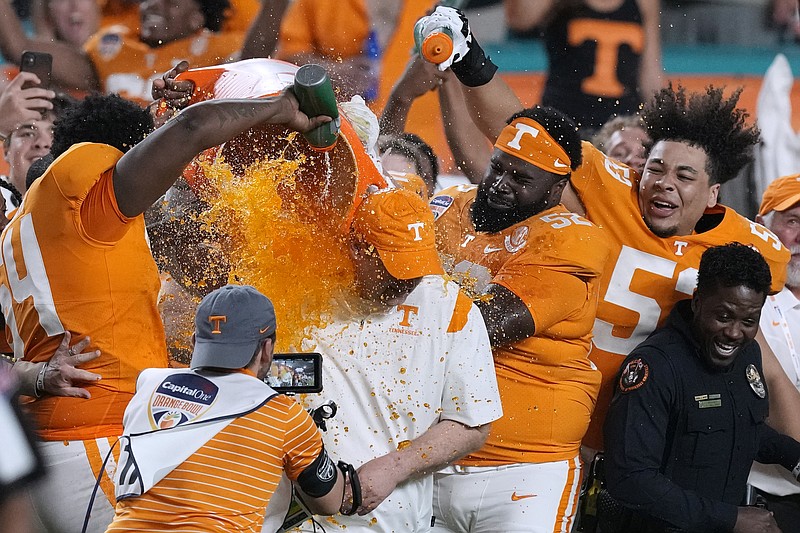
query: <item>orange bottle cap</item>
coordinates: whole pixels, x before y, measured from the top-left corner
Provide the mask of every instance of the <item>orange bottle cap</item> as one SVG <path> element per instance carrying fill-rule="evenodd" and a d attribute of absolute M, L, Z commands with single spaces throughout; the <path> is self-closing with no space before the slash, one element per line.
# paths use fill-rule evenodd
<path fill-rule="evenodd" d="M 422 56 L 428 61 L 437 64 L 444 62 L 453 52 L 453 43 L 452 38 L 443 32 L 435 32 L 428 35 L 423 41 L 421 48 Z"/>

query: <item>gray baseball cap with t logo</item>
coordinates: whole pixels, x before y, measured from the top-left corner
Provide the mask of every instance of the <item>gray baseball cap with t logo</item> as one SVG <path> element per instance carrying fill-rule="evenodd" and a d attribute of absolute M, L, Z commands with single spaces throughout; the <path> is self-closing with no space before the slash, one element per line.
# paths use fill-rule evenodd
<path fill-rule="evenodd" d="M 252 286 L 238 285 L 227 285 L 208 294 L 198 306 L 195 319 L 195 342 L 190 368 L 212 367 L 230 369 L 239 369 L 245 367 L 252 358 L 259 343 L 274 334 L 276 329 L 276 319 L 272 302 Z"/>

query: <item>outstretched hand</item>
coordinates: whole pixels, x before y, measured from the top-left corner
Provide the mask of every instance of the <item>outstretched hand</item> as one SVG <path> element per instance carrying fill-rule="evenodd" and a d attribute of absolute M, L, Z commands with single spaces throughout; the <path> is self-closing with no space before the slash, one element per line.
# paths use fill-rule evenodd
<path fill-rule="evenodd" d="M 20 72 L 0 93 L 0 134 L 9 135 L 21 124 L 27 121 L 39 119 L 42 114 L 43 110 L 50 110 L 53 106 L 51 100 L 56 96 L 53 91 L 39 87 L 22 88 L 26 82 L 39 84 L 40 80 L 35 74 L 28 72 Z"/>
<path fill-rule="evenodd" d="M 70 332 L 66 332 L 58 348 L 48 363 L 44 378 L 44 393 L 55 396 L 79 397 L 88 399 L 92 396 L 87 390 L 76 385 L 83 382 L 96 382 L 102 378 L 99 374 L 76 368 L 80 365 L 93 360 L 100 356 L 100 350 L 83 352 L 90 342 L 91 338 L 87 337 L 70 347 L 71 336 Z"/>
<path fill-rule="evenodd" d="M 181 73 L 186 72 L 189 68 L 189 63 L 186 61 L 182 61 L 160 78 L 155 79 L 152 84 L 151 95 L 154 100 L 163 99 L 167 107 L 177 110 L 183 109 L 189 104 L 194 88 L 194 83 L 189 80 L 176 80 L 175 78 Z"/>

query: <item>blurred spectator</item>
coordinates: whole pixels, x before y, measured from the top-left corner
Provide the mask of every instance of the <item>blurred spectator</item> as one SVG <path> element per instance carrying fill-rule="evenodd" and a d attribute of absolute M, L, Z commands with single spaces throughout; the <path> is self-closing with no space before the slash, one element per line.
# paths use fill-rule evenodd
<path fill-rule="evenodd" d="M 583 138 L 587 139 L 608 120 L 615 115 L 636 113 L 644 99 L 649 98 L 662 84 L 661 49 L 659 34 L 659 0 L 577 0 L 562 2 L 551 0 L 505 0 L 507 25 L 511 30 L 524 31 L 539 28 L 542 32 L 548 55 L 549 67 L 541 105 L 555 107 L 573 118 L 581 129 Z"/>
<path fill-rule="evenodd" d="M 167 0 L 145 0 L 139 6 L 140 21 L 138 35 L 135 30 L 124 26 L 115 26 L 102 29 L 86 42 L 84 49 L 62 42 L 36 42 L 36 49 L 53 54 L 53 81 L 70 90 L 100 89 L 109 93 L 120 93 L 123 97 L 145 101 L 150 101 L 150 87 L 152 80 L 182 60 L 187 60 L 194 66 L 206 66 L 224 62 L 241 48 L 244 35 L 240 32 L 220 32 L 228 4 L 227 0 L 188 0 L 180 3 Z M 0 49 L 9 61 L 18 61 L 22 51 L 31 44 L 25 36 L 18 19 L 10 16 L 8 3 L 2 2 L 0 6 L 0 19 L 4 19 L 4 31 L 0 33 Z"/>
<path fill-rule="evenodd" d="M 36 38 L 40 40 L 61 41 L 81 48 L 85 43 L 101 26 L 100 2 L 96 0 L 34 0 L 33 5 L 33 15 Z M 26 49 L 38 49 L 33 46 Z"/>
<path fill-rule="evenodd" d="M 361 94 L 368 102 L 378 98 L 382 64 L 391 41 L 404 38 L 411 42 L 411 27 L 400 26 L 404 22 L 412 24 L 416 17 L 412 20 L 405 14 L 410 11 L 418 11 L 421 5 L 432 6 L 435 2 L 431 0 L 406 0 L 391 2 L 380 0 L 342 0 L 334 3 L 324 0 L 295 0 L 289 8 L 281 26 L 277 57 L 298 64 L 313 62 L 323 65 L 331 75 L 335 86 L 341 91 L 340 98 L 348 98 L 354 94 Z M 405 50 L 412 49 L 410 43 Z M 398 35 L 408 31 L 408 35 Z"/>
<path fill-rule="evenodd" d="M 6 213 L 18 207 L 27 189 L 26 178 L 29 167 L 36 160 L 48 154 L 52 141 L 53 122 L 65 108 L 74 101 L 70 98 L 38 87 L 22 88 L 24 82 L 36 79 L 34 75 L 27 73 L 20 73 L 6 88 L 0 95 L 0 135 L 3 139 L 4 158 L 9 163 L 9 175 L 0 177 L 0 190 L 6 202 Z"/>
<path fill-rule="evenodd" d="M 418 136 L 412 133 L 403 133 L 395 136 L 383 136 L 379 138 L 378 149 L 384 171 L 398 173 L 413 174 L 420 177 L 424 182 L 426 199 L 437 190 L 437 179 L 439 171 L 439 165 L 438 160 L 431 147 Z"/>
<path fill-rule="evenodd" d="M 138 29 L 139 19 L 139 12 L 138 7 L 142 0 L 100 0 L 102 11 L 102 27 L 118 24 L 127 26 L 133 30 Z M 266 3 L 272 6 L 277 2 L 262 2 L 258 0 L 230 0 L 230 6 L 226 13 L 222 28 L 224 31 L 243 32 L 247 30 L 255 18 L 260 8 Z"/>
<path fill-rule="evenodd" d="M 646 161 L 646 151 L 650 141 L 642 118 L 638 115 L 621 115 L 613 118 L 604 124 L 598 132 L 592 139 L 592 144 L 602 152 L 610 157 L 631 167 L 641 175 Z"/>
<path fill-rule="evenodd" d="M 792 256 L 788 265 L 785 286 L 779 293 L 768 297 L 761 314 L 760 331 L 792 383 L 800 390 L 800 304 L 800 173 L 774 180 L 765 191 L 756 220 L 772 231 L 791 252 Z M 754 463 L 748 480 L 766 500 L 768 509 L 773 512 L 778 526 L 785 532 L 794 531 L 800 521 L 800 483 L 784 469 L 771 465 Z"/>

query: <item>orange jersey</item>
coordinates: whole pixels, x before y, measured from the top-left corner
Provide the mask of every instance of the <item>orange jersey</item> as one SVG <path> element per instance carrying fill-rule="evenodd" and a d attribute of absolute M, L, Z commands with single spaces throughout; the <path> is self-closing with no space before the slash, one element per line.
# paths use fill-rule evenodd
<path fill-rule="evenodd" d="M 289 5 L 281 23 L 280 34 L 276 54 L 277 58 L 286 60 L 299 53 L 317 53 L 330 58 L 346 58 L 358 56 L 363 50 L 370 28 L 369 16 L 364 0 L 341 0 L 334 3 L 321 2 L 314 0 L 295 0 Z"/>
<path fill-rule="evenodd" d="M 462 459 L 461 464 L 483 466 L 528 462 L 564 461 L 576 455 L 589 422 L 600 383 L 600 374 L 587 358 L 597 302 L 598 281 L 609 251 L 609 245 L 603 231 L 559 204 L 495 234 L 477 233 L 470 219 L 470 209 L 477 191 L 476 186 L 459 186 L 443 190 L 430 201 L 436 217 L 437 245 L 445 260 L 446 269 L 467 289 L 478 295 L 483 294 L 489 283 L 498 284 L 510 290 L 524 302 L 533 317 L 535 335 L 509 346 L 495 347 L 493 351 L 504 416 L 493 423 L 490 435 L 482 449 Z"/>
<path fill-rule="evenodd" d="M 708 248 L 736 241 L 754 246 L 765 258 L 771 269 L 773 290 L 780 290 L 784 283 L 789 253 L 777 237 L 761 225 L 748 220 L 729 208 L 719 205 L 706 211 L 706 217 L 720 220 L 715 227 L 701 233 L 665 238 L 656 237 L 645 225 L 638 203 L 638 176 L 629 168 L 606 157 L 589 143 L 584 142 L 582 166 L 572 174 L 571 183 L 585 206 L 588 219 L 605 229 L 613 246 L 600 285 L 600 300 L 594 330 L 594 347 L 590 356 L 603 374 L 603 383 L 586 444 L 602 450 L 602 427 L 613 391 L 613 383 L 623 359 L 653 331 L 662 324 L 677 301 L 692 297 L 701 255 Z"/>
<path fill-rule="evenodd" d="M 106 532 L 142 530 L 163 531 L 167 523 L 169 531 L 242 532 L 261 532 L 267 505 L 284 471 L 293 481 L 322 453 L 322 440 L 312 420 L 299 404 L 285 396 L 277 396 L 255 411 L 235 420 L 143 495 L 119 501 L 116 507 L 116 516 Z"/>
<path fill-rule="evenodd" d="M 151 82 L 171 69 L 181 61 L 186 59 L 192 67 L 202 67 L 223 63 L 241 48 L 243 41 L 243 32 L 229 32 L 215 33 L 204 29 L 193 36 L 178 40 L 153 48 L 141 42 L 136 32 L 124 26 L 112 26 L 101 30 L 89 39 L 85 45 L 85 49 L 91 60 L 103 91 L 107 93 L 118 93 L 123 97 L 141 102 L 151 102 Z"/>
<path fill-rule="evenodd" d="M 100 357 L 80 367 L 103 376 L 101 381 L 84 385 L 92 395 L 91 399 L 44 396 L 28 405 L 45 440 L 80 440 L 121 435 L 124 409 L 134 392 L 137 374 L 146 367 L 167 367 L 164 331 L 157 309 L 157 297 L 160 285 L 157 269 L 147 244 L 143 216 L 127 219 L 119 212 L 113 194 L 112 170 L 122 154 L 111 146 L 85 143 L 73 147 L 55 161 L 44 175 L 31 187 L 16 214 L 2 234 L 2 267 L 0 271 L 0 299 L 15 357 L 36 362 L 49 360 L 59 345 L 65 330 L 73 334 L 73 344 L 83 336 L 91 336 L 91 343 L 87 350 L 100 350 Z"/>

